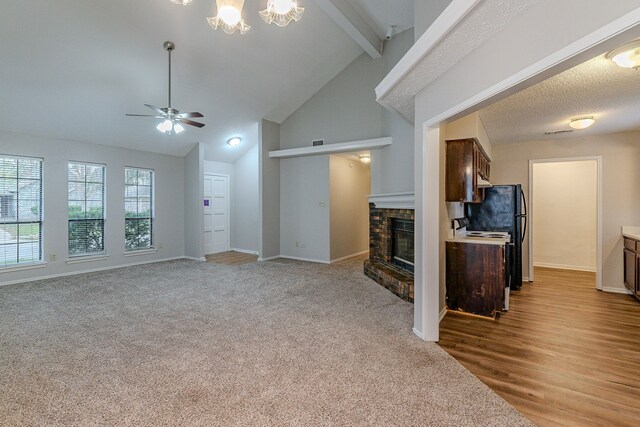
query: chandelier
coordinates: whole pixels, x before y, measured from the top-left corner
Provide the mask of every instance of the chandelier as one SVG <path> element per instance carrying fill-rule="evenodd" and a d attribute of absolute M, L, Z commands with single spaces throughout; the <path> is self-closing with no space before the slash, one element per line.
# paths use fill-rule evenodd
<path fill-rule="evenodd" d="M 249 31 L 251 27 L 246 23 L 242 17 L 242 12 L 244 4 L 244 0 L 216 0 L 217 12 L 216 16 L 207 17 L 208 24 L 214 29 L 221 28 L 226 34 L 231 34 L 238 30 L 242 35 Z M 298 6 L 298 0 L 268 0 L 266 9 L 258 12 L 264 21 L 269 24 L 274 23 L 280 27 L 286 26 L 292 21 L 298 21 L 302 16 L 304 12 L 304 8 Z M 172 3 L 180 5 L 188 5 L 193 0 L 170 0 Z"/>

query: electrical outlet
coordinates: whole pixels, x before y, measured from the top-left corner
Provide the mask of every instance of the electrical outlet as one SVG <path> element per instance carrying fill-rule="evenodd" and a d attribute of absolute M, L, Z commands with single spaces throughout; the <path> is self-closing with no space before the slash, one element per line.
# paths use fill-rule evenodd
<path fill-rule="evenodd" d="M 52 262 L 57 260 L 57 255 L 55 254 L 50 254 L 50 261 L 52 261 Z"/>

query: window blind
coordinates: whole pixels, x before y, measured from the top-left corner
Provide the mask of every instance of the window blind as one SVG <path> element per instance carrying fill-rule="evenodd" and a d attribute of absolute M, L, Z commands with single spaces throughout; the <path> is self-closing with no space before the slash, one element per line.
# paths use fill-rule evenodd
<path fill-rule="evenodd" d="M 73 257 L 91 255 L 96 255 L 104 253 L 104 226 L 105 220 L 104 197 L 105 165 L 97 164 L 69 162 L 68 167 L 68 248 L 69 256 Z"/>
<path fill-rule="evenodd" d="M 0 155 L 0 268 L 15 265 L 37 262 L 42 260 L 42 159 L 17 157 Z"/>
<path fill-rule="evenodd" d="M 152 170 L 135 168 L 125 168 L 125 249 L 129 251 L 131 250 L 148 249 L 153 247 L 153 197 L 154 173 Z"/>

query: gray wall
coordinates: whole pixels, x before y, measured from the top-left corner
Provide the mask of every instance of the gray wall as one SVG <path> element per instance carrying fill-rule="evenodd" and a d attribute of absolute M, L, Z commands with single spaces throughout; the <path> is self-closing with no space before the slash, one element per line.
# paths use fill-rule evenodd
<path fill-rule="evenodd" d="M 231 226 L 232 230 L 231 237 L 231 245 L 232 249 L 253 252 L 258 252 L 259 219 L 259 197 L 258 190 L 259 184 L 258 180 L 259 162 L 259 148 L 257 144 L 234 164 L 234 178 L 232 181 L 232 195 Z"/>
<path fill-rule="evenodd" d="M 261 259 L 280 256 L 280 160 L 269 158 L 269 151 L 280 149 L 280 125 L 267 120 L 262 120 L 259 127 L 259 210 L 260 214 L 259 229 L 259 255 Z"/>
<path fill-rule="evenodd" d="M 423 34 L 446 8 L 450 4 L 452 0 L 416 0 L 414 3 L 414 22 L 415 40 L 417 41 Z"/>
<path fill-rule="evenodd" d="M 281 198 L 280 247 L 281 255 L 289 257 L 299 258 L 321 262 L 330 262 L 330 220 L 329 155 L 316 156 L 293 158 L 280 160 L 281 174 Z"/>
<path fill-rule="evenodd" d="M 44 213 L 43 236 L 43 258 L 47 265 L 43 268 L 10 272 L 0 272 L 0 283 L 125 265 L 184 256 L 184 222 L 185 210 L 184 195 L 184 158 L 137 151 L 120 148 L 53 139 L 0 131 L 0 153 L 6 155 L 27 156 L 43 158 L 43 203 Z M 106 199 L 105 245 L 108 258 L 100 260 L 67 265 L 67 165 L 69 161 L 92 162 L 106 164 Z M 158 253 L 125 257 L 124 242 L 124 166 L 147 168 L 155 171 L 154 244 Z M 51 262 L 51 255 L 56 255 L 56 260 Z"/>
<path fill-rule="evenodd" d="M 203 203 L 204 195 L 204 148 L 201 143 L 197 143 L 195 147 L 184 157 L 184 196 L 185 218 L 184 226 L 185 244 L 185 256 L 196 259 L 203 259 L 204 255 L 204 241 L 203 243 L 204 217 Z"/>

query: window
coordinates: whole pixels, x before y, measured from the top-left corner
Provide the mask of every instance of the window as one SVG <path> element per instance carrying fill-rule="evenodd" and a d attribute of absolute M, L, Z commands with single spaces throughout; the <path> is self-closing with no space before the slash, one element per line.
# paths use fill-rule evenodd
<path fill-rule="evenodd" d="M 151 170 L 132 168 L 125 168 L 125 249 L 129 250 L 148 249 L 152 248 L 153 224 L 153 177 L 154 172 Z"/>
<path fill-rule="evenodd" d="M 104 194 L 105 166 L 98 164 L 80 163 L 70 162 L 68 166 L 68 251 L 70 257 L 104 254 L 104 225 L 105 221 Z"/>
<path fill-rule="evenodd" d="M 0 155 L 0 268 L 18 264 L 34 263 L 42 260 L 42 159 L 14 157 Z"/>

